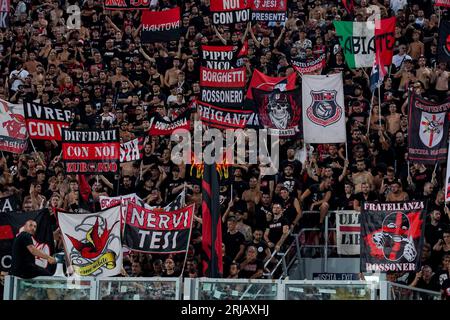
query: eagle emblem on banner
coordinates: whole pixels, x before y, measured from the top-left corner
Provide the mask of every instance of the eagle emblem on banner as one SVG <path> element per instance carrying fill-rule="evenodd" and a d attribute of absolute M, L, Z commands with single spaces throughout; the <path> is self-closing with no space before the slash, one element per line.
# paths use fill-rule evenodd
<path fill-rule="evenodd" d="M 419 135 L 422 142 L 425 145 L 429 148 L 433 148 L 441 142 L 443 135 L 443 129 L 446 113 L 441 113 L 433 114 L 425 112 L 422 112 L 421 117 Z"/>
<path fill-rule="evenodd" d="M 333 124 L 339 121 L 342 115 L 342 107 L 338 105 L 336 100 L 337 92 L 336 90 L 323 90 L 319 91 L 312 91 L 310 92 L 312 99 L 311 105 L 307 108 L 307 116 L 310 121 L 318 125 L 325 127 Z"/>

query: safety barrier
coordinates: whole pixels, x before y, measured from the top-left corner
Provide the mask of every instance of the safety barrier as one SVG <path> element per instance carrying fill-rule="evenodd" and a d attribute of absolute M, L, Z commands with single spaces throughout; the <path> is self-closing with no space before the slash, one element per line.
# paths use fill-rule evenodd
<path fill-rule="evenodd" d="M 11 276 L 5 276 L 4 300 L 182 300 L 313 300 L 440 300 L 440 293 L 406 286 L 389 282 L 349 281 L 334 281 L 312 280 L 297 281 L 289 280 L 261 280 L 239 279 L 182 278 L 116 278 L 100 279 L 90 278 L 76 279 L 52 277 L 40 277 L 32 279 L 22 279 Z"/>

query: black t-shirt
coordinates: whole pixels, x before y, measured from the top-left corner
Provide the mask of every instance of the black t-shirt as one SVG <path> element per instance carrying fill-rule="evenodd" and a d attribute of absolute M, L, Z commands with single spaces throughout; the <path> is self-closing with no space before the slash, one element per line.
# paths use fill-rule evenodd
<path fill-rule="evenodd" d="M 248 265 L 243 266 L 239 272 L 239 278 L 249 278 L 255 274 L 258 270 L 263 270 L 263 262 L 259 259 L 255 259 L 254 261 L 247 264 Z"/>
<path fill-rule="evenodd" d="M 266 250 L 268 247 L 267 243 L 263 240 L 262 240 L 258 243 L 256 243 L 252 241 L 248 242 L 246 249 L 246 251 L 249 246 L 253 246 L 256 248 L 257 252 L 257 259 L 261 260 L 263 262 L 266 257 Z"/>
<path fill-rule="evenodd" d="M 224 235 L 223 239 L 223 243 L 225 244 L 226 255 L 230 257 L 232 259 L 234 259 L 238 253 L 240 249 L 240 245 L 246 244 L 245 243 L 245 239 L 244 235 L 240 232 L 236 232 L 234 235 L 228 232 Z"/>
<path fill-rule="evenodd" d="M 31 234 L 27 232 L 22 232 L 14 239 L 12 247 L 12 262 L 11 271 L 12 275 L 21 276 L 25 274 L 30 271 L 30 267 L 35 264 L 35 258 L 30 252 L 26 246 L 33 245 L 33 242 Z"/>
<path fill-rule="evenodd" d="M 425 238 L 428 244 L 429 243 L 432 247 L 440 240 L 438 239 L 442 239 L 444 227 L 442 224 L 437 224 L 439 225 L 435 226 L 430 223 L 425 226 Z"/>
<path fill-rule="evenodd" d="M 283 233 L 283 226 L 288 226 L 289 228 L 289 223 L 286 217 L 282 216 L 280 218 L 276 219 L 275 218 L 267 225 L 267 229 L 269 229 L 269 235 L 268 237 L 270 241 L 276 245 L 276 243 L 280 240 Z"/>
<path fill-rule="evenodd" d="M 360 192 L 355 195 L 355 200 L 358 200 L 360 206 L 362 206 L 362 203 L 365 201 L 374 201 L 378 200 L 378 197 L 376 193 L 372 191 L 369 191 L 368 195 L 367 200 L 365 198 L 363 192 Z"/>
<path fill-rule="evenodd" d="M 330 190 L 320 190 L 320 185 L 319 183 L 311 185 L 308 189 L 309 189 L 311 193 L 309 197 L 305 199 L 306 209 L 309 210 L 309 207 L 315 202 L 322 201 L 325 196 L 325 194 Z"/>
<path fill-rule="evenodd" d="M 297 197 L 298 195 L 298 190 L 302 191 L 302 185 L 300 181 L 294 178 L 290 177 L 282 177 L 279 182 L 283 184 L 283 186 L 287 188 L 291 197 Z"/>
<path fill-rule="evenodd" d="M 265 206 L 261 204 L 259 204 L 256 206 L 254 218 L 255 222 L 255 229 L 260 229 L 264 231 L 267 224 L 266 215 L 268 213 L 272 213 L 270 205 L 269 206 Z"/>

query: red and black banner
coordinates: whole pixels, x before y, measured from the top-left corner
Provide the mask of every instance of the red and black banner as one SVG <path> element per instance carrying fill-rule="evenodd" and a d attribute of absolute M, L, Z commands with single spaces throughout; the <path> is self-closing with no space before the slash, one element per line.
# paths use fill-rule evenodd
<path fill-rule="evenodd" d="M 289 91 L 281 91 L 277 90 L 269 92 L 258 89 L 253 89 L 253 97 L 258 109 L 260 122 L 263 126 L 269 130 L 269 134 L 276 134 L 283 137 L 298 135 L 302 136 L 302 109 L 301 104 L 302 98 L 300 89 L 297 89 Z"/>
<path fill-rule="evenodd" d="M 143 137 L 139 137 L 137 138 L 121 144 L 120 145 L 120 163 L 136 161 L 141 159 L 142 157 L 143 143 L 144 139 Z"/>
<path fill-rule="evenodd" d="M 444 20 L 442 20 L 439 26 L 439 31 L 438 52 L 438 60 L 441 62 L 446 62 L 450 61 L 450 21 Z"/>
<path fill-rule="evenodd" d="M 203 45 L 201 46 L 202 58 L 203 65 L 208 68 L 212 69 L 225 70 L 242 67 L 243 63 L 242 58 L 243 57 L 248 55 L 248 43 L 246 40 L 241 47 L 235 46 L 219 46 Z"/>
<path fill-rule="evenodd" d="M 200 115 L 200 120 L 209 127 L 224 129 L 230 128 L 231 129 L 243 129 L 246 125 L 249 118 L 253 113 L 251 110 L 232 109 L 228 108 L 222 108 L 198 101 L 197 100 L 198 111 Z"/>
<path fill-rule="evenodd" d="M 0 214 L 0 270 L 5 271 L 9 271 L 11 266 L 12 258 L 12 246 L 14 238 L 20 233 L 22 228 L 28 220 L 34 220 L 37 224 L 37 228 L 35 233 L 33 236 L 33 242 L 36 247 L 47 254 L 52 255 L 54 251 L 54 247 L 53 232 L 54 222 L 52 222 L 48 209 L 41 209 L 43 210 L 28 212 L 4 212 Z M 36 259 L 36 264 L 44 268 L 47 268 L 47 261 L 39 258 Z"/>
<path fill-rule="evenodd" d="M 108 173 L 115 173 L 119 171 L 120 151 L 119 133 L 117 129 L 107 130 L 97 130 L 87 131 L 63 129 L 62 133 L 63 137 L 62 144 L 62 159 L 66 167 L 66 172 L 71 174 L 76 173 L 93 173 L 97 174 Z"/>
<path fill-rule="evenodd" d="M 408 151 L 408 159 L 412 161 L 427 164 L 433 164 L 437 162 L 445 162 L 447 158 L 448 146 L 449 115 L 448 111 L 450 108 L 450 97 L 445 103 L 439 104 L 423 99 L 410 92 L 409 101 Z"/>
<path fill-rule="evenodd" d="M 212 14 L 212 23 L 216 25 L 220 25 L 240 23 L 247 22 L 250 20 L 250 4 L 248 0 L 210 0 L 210 10 Z"/>
<path fill-rule="evenodd" d="M 149 135 L 171 135 L 176 129 L 190 130 L 191 122 L 190 118 L 191 114 L 190 110 L 188 110 L 173 120 L 168 120 L 164 118 L 158 113 L 153 113 L 150 117 L 150 123 Z"/>
<path fill-rule="evenodd" d="M 305 74 L 314 72 L 315 71 L 319 70 L 325 67 L 326 63 L 326 54 L 324 53 L 312 59 L 293 59 L 291 60 L 291 64 L 295 70 L 301 74 Z"/>
<path fill-rule="evenodd" d="M 285 22 L 287 19 L 286 13 L 287 9 L 287 0 L 251 0 L 251 10 L 252 8 L 251 16 L 251 20 L 254 21 L 279 22 Z"/>
<path fill-rule="evenodd" d="M 412 201 L 410 202 L 394 202 L 390 203 L 368 202 L 364 203 L 361 213 L 361 248 L 360 250 L 361 272 L 379 271 L 384 272 L 392 271 L 397 272 L 404 272 L 402 271 L 414 272 L 419 270 L 424 236 L 426 212 L 426 207 L 422 201 Z"/>
<path fill-rule="evenodd" d="M 16 196 L 14 195 L 9 196 L 0 198 L 0 213 L 5 212 L 10 212 L 19 210 L 20 205 L 18 200 Z"/>
<path fill-rule="evenodd" d="M 246 71 L 245 67 L 227 70 L 220 70 L 201 67 L 200 72 L 201 101 L 211 104 L 218 105 L 222 107 L 238 108 L 241 107 L 244 100 L 244 90 L 246 82 Z"/>
<path fill-rule="evenodd" d="M 142 23 L 141 38 L 141 42 L 144 43 L 163 42 L 178 41 L 180 37 L 181 25 L 181 12 L 179 7 L 168 10 L 155 12 L 156 11 L 143 11 L 141 23 Z"/>
<path fill-rule="evenodd" d="M 205 164 L 202 185 L 202 248 L 205 256 L 203 262 L 204 276 L 213 278 L 217 278 L 223 276 L 222 243 L 222 226 L 220 210 L 220 200 L 219 198 L 220 190 L 218 177 L 215 165 L 209 164 Z"/>
<path fill-rule="evenodd" d="M 194 204 L 174 211 L 165 211 L 162 209 L 148 209 L 131 202 L 129 202 L 124 231 L 124 245 L 134 251 L 148 253 L 177 253 L 186 252 L 188 249 L 194 211 Z"/>
<path fill-rule="evenodd" d="M 253 94 L 252 89 L 259 89 L 265 91 L 272 91 L 276 89 L 283 91 L 287 91 L 295 89 L 296 85 L 296 77 L 297 77 L 295 72 L 286 77 L 274 77 L 268 76 L 261 72 L 255 69 L 250 82 L 246 97 L 251 100 L 253 100 Z"/>
<path fill-rule="evenodd" d="M 72 112 L 70 110 L 51 107 L 32 102 L 24 102 L 24 113 L 28 132 L 31 139 L 62 141 L 62 129 L 70 126 Z"/>
<path fill-rule="evenodd" d="M 435 6 L 450 7 L 450 0 L 436 0 L 434 4 Z"/>
<path fill-rule="evenodd" d="M 151 0 L 105 0 L 104 5 L 105 10 L 148 10 L 150 6 Z"/>

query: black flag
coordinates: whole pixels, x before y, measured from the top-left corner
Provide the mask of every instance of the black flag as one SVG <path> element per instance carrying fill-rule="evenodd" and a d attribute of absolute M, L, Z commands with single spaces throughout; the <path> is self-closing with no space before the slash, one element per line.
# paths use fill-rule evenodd
<path fill-rule="evenodd" d="M 204 169 L 204 174 L 202 182 L 202 247 L 205 254 L 206 261 L 203 262 L 204 275 L 208 277 L 215 278 L 221 277 L 223 273 L 222 250 L 222 227 L 220 209 L 219 191 L 220 191 L 217 171 L 215 164 L 205 164 Z"/>

